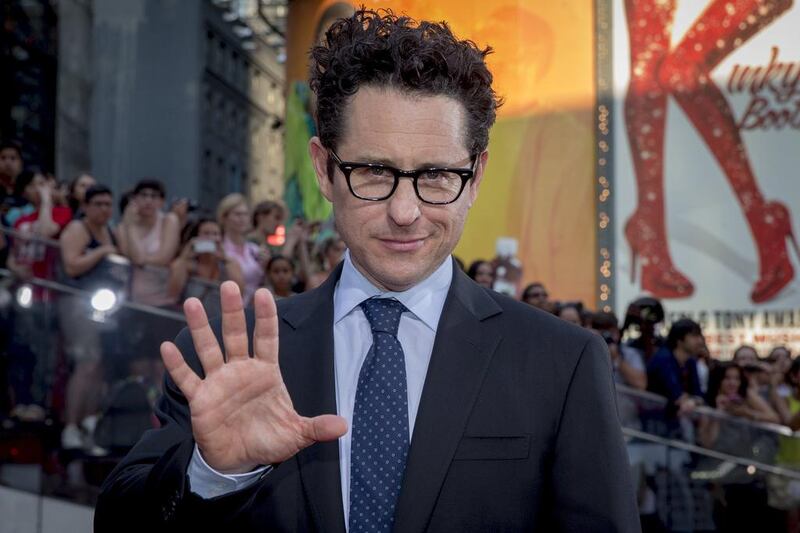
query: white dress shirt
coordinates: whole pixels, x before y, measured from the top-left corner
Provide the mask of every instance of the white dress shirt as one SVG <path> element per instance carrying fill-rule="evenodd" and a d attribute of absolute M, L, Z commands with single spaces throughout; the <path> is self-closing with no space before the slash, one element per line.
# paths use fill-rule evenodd
<path fill-rule="evenodd" d="M 398 336 L 405 355 L 408 402 L 409 442 L 412 435 L 436 332 L 443 307 L 452 279 L 452 261 L 449 256 L 426 280 L 403 292 L 383 292 L 366 279 L 354 266 L 348 251 L 345 255 L 342 273 L 334 292 L 334 354 L 337 413 L 347 421 L 348 431 L 339 441 L 341 483 L 345 524 L 349 523 L 349 502 L 351 426 L 360 369 L 372 344 L 372 335 L 369 322 L 358 304 L 372 297 L 395 298 L 409 310 L 401 315 Z M 211 498 L 245 488 L 257 480 L 270 466 L 240 475 L 225 475 L 217 472 L 207 465 L 196 447 L 188 471 L 191 491 L 204 498 Z"/>

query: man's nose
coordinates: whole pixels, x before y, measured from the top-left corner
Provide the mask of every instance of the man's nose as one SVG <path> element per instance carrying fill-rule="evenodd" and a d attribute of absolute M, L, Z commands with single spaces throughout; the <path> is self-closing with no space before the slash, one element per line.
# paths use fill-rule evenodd
<path fill-rule="evenodd" d="M 394 193 L 389 200 L 389 216 L 398 226 L 407 226 L 412 224 L 421 215 L 420 208 L 420 200 L 417 196 L 411 180 L 407 179 L 401 179 Z"/>

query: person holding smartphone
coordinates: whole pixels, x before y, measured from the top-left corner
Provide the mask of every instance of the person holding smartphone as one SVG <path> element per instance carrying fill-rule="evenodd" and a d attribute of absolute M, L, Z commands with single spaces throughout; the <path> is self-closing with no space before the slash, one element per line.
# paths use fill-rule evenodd
<path fill-rule="evenodd" d="M 168 294 L 181 305 L 187 298 L 196 297 L 208 305 L 212 305 L 211 313 L 218 312 L 219 296 L 218 285 L 227 280 L 233 280 L 243 291 L 244 281 L 240 266 L 236 261 L 225 255 L 222 246 L 222 231 L 217 221 L 209 217 L 204 217 L 189 226 L 182 240 L 181 252 L 171 264 L 168 288 Z"/>
<path fill-rule="evenodd" d="M 264 279 L 266 266 L 271 254 L 265 245 L 258 245 L 247 240 L 247 236 L 250 231 L 251 214 L 247 199 L 240 193 L 231 193 L 224 197 L 219 203 L 216 210 L 217 221 L 223 232 L 222 248 L 227 256 L 235 260 L 240 267 L 244 280 L 243 301 L 246 306 L 250 304 L 257 288 L 261 286 Z"/>

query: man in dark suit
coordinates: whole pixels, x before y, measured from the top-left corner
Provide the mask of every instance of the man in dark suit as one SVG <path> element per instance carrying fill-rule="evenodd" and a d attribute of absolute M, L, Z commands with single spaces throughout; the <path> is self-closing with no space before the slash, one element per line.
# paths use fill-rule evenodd
<path fill-rule="evenodd" d="M 169 373 L 159 411 L 163 427 L 148 433 L 106 480 L 96 511 L 96 530 L 249 531 L 638 531 L 638 518 L 615 406 L 608 353 L 600 337 L 478 286 L 455 268 L 450 255 L 460 237 L 468 210 L 476 198 L 487 160 L 488 133 L 498 104 L 484 60 L 488 51 L 455 39 L 447 27 L 363 10 L 335 23 L 312 53 L 311 87 L 316 93 L 319 134 L 309 145 L 322 193 L 333 203 L 337 227 L 349 249 L 343 262 L 320 288 L 277 303 L 262 289 L 254 297 L 254 313 L 244 314 L 238 289 L 227 282 L 221 289 L 222 320 L 210 326 L 198 300 L 185 302 L 188 329 L 161 349 Z"/>

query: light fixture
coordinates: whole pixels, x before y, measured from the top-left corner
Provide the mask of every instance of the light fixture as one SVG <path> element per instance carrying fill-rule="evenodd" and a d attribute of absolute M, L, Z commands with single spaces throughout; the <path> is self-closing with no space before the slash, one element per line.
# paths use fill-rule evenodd
<path fill-rule="evenodd" d="M 24 284 L 17 289 L 16 294 L 16 300 L 19 306 L 25 309 L 31 308 L 33 303 L 33 288 L 28 284 Z"/>
<path fill-rule="evenodd" d="M 116 305 L 118 301 L 117 295 L 112 290 L 105 288 L 96 291 L 92 296 L 90 302 L 93 309 L 99 312 L 106 313 L 112 310 Z"/>

